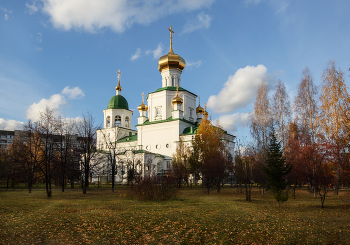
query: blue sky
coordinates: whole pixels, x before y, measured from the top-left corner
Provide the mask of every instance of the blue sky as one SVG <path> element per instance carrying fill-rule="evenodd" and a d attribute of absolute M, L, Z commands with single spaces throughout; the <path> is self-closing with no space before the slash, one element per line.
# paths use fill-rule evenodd
<path fill-rule="evenodd" d="M 130 109 L 134 110 L 133 125 L 137 125 L 138 107 L 142 100 L 141 93 L 150 93 L 161 87 L 161 77 L 157 67 L 159 57 L 169 51 L 169 33 L 167 29 L 171 24 L 174 30 L 173 41 L 173 51 L 185 59 L 187 64 L 182 74 L 182 87 L 200 96 L 202 105 L 208 101 L 208 110 L 213 119 L 218 119 L 228 131 L 239 137 L 247 136 L 249 132 L 246 126 L 248 114 L 252 109 L 258 84 L 264 79 L 272 90 L 278 78 L 285 82 L 291 101 L 295 97 L 302 70 L 308 65 L 313 75 L 315 84 L 320 85 L 322 72 L 331 58 L 345 73 L 348 86 L 350 61 L 350 19 L 348 13 L 350 1 L 323 1 L 253 0 L 232 1 L 226 0 L 128 1 L 98 0 L 0 0 L 0 129 L 20 129 L 21 123 L 36 119 L 39 111 L 48 105 L 59 115 L 75 119 L 90 110 L 98 123 L 103 123 L 102 109 L 106 109 L 109 100 L 115 93 L 118 68 L 123 73 L 121 77 L 122 94 L 128 101 Z"/>

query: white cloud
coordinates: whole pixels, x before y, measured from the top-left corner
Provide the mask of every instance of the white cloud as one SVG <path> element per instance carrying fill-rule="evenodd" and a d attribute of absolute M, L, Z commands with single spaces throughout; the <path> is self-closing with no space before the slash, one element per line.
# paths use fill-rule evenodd
<path fill-rule="evenodd" d="M 199 61 L 193 62 L 188 62 L 186 63 L 186 67 L 189 67 L 187 68 L 192 67 L 196 67 L 197 68 L 201 66 L 202 65 L 202 61 L 200 59 Z"/>
<path fill-rule="evenodd" d="M 78 87 L 70 88 L 70 86 L 68 86 L 64 88 L 62 92 L 63 95 L 67 95 L 69 99 L 75 99 L 80 98 L 85 96 L 85 95 L 82 90 Z"/>
<path fill-rule="evenodd" d="M 212 18 L 208 15 L 203 12 L 199 14 L 198 14 L 196 19 L 189 21 L 188 20 L 183 28 L 182 33 L 189 33 L 194 31 L 198 29 L 202 29 L 204 28 L 208 29 L 210 27 Z"/>
<path fill-rule="evenodd" d="M 60 110 L 61 106 L 67 103 L 66 98 L 67 100 L 66 96 L 70 99 L 76 99 L 80 97 L 84 96 L 84 94 L 80 88 L 78 87 L 71 88 L 68 86 L 63 89 L 61 94 L 56 94 L 52 95 L 49 99 L 44 98 L 42 99 L 37 103 L 33 103 L 33 104 L 29 106 L 28 110 L 26 112 L 26 118 L 31 120 L 33 121 L 37 121 L 40 117 L 40 112 L 44 112 L 46 108 L 47 107 L 52 110 L 53 110 L 54 115 L 57 116 L 61 114 Z"/>
<path fill-rule="evenodd" d="M 5 13 L 4 18 L 7 22 L 8 18 L 8 15 L 6 14 Z"/>
<path fill-rule="evenodd" d="M 11 120 L 6 120 L 2 118 L 0 118 L 0 130 L 10 130 L 8 131 L 16 129 L 17 130 L 22 130 L 24 123 L 19 121 Z"/>
<path fill-rule="evenodd" d="M 36 4 L 34 1 L 32 5 L 30 5 L 27 3 L 25 4 L 26 6 L 29 10 L 29 14 L 31 14 L 31 15 L 37 12 L 38 11 L 38 7 L 34 4 Z"/>
<path fill-rule="evenodd" d="M 116 32 L 121 32 L 135 24 L 147 25 L 157 20 L 162 17 L 176 13 L 197 10 L 206 7 L 210 7 L 215 0 L 184 0 L 150 1 L 136 0 L 132 1 L 122 0 L 117 1 L 113 0 L 63 0 L 40 0 L 43 4 L 42 11 L 49 16 L 54 27 L 66 30 L 75 29 L 82 29 L 86 31 L 93 32 L 103 28 L 110 28 Z M 36 8 L 32 8 L 28 6 L 29 10 L 34 12 Z"/>
<path fill-rule="evenodd" d="M 225 115 L 221 116 L 217 119 L 216 119 L 223 128 L 228 131 L 236 132 L 238 131 L 238 127 L 246 127 L 247 125 L 250 113 L 236 113 L 229 115 Z"/>
<path fill-rule="evenodd" d="M 139 58 L 140 58 L 141 54 L 141 50 L 142 49 L 138 48 L 135 53 L 134 56 L 133 54 L 130 60 L 133 61 Z"/>
<path fill-rule="evenodd" d="M 259 85 L 263 79 L 267 84 L 269 89 L 272 85 L 273 77 L 267 73 L 267 68 L 263 65 L 259 65 L 255 67 L 251 66 L 247 66 L 238 70 L 234 75 L 229 77 L 223 88 L 218 95 L 214 95 L 210 96 L 208 101 L 207 106 L 217 113 L 227 113 L 232 112 L 238 109 L 243 108 L 253 101 L 256 96 L 256 92 Z"/>
<path fill-rule="evenodd" d="M 47 107 L 53 111 L 56 116 L 60 114 L 59 109 L 61 105 L 66 104 L 66 101 L 64 97 L 60 94 L 54 94 L 48 99 L 42 98 L 38 103 L 34 103 L 30 105 L 26 113 L 26 118 L 31 120 L 33 121 L 37 121 L 40 117 L 40 112 L 44 112 L 46 108 Z"/>
<path fill-rule="evenodd" d="M 160 43 L 156 49 L 151 51 L 152 50 L 148 50 L 144 53 L 147 55 L 151 53 L 153 54 L 154 59 L 160 58 L 161 55 L 163 51 L 163 48 L 161 44 Z"/>
<path fill-rule="evenodd" d="M 43 51 L 43 49 L 39 47 L 35 47 L 35 50 L 38 51 Z"/>

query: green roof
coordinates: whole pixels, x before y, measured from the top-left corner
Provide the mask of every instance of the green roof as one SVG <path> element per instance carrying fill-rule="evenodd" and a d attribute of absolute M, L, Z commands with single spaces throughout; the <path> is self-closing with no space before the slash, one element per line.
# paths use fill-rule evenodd
<path fill-rule="evenodd" d="M 125 109 L 129 110 L 128 103 L 126 99 L 121 95 L 116 95 L 112 97 L 109 102 L 108 105 L 107 109 Z"/>
<path fill-rule="evenodd" d="M 192 127 L 188 127 L 184 129 L 183 134 L 184 135 L 188 135 L 197 134 L 197 131 L 198 127 L 194 127 L 190 126 Z"/>
<path fill-rule="evenodd" d="M 117 143 L 128 142 L 137 141 L 138 138 L 136 133 L 135 135 L 129 136 L 124 137 L 118 140 Z"/>
<path fill-rule="evenodd" d="M 196 125 L 196 123 L 189 121 L 185 119 L 174 119 L 171 117 L 168 118 L 164 120 L 160 120 L 151 122 L 148 120 L 146 120 L 143 124 L 139 124 L 135 126 L 147 125 L 159 123 L 174 121 L 179 120 L 195 125 Z"/>
<path fill-rule="evenodd" d="M 176 91 L 177 89 L 177 87 L 173 86 L 169 86 L 167 87 L 163 87 L 158 89 L 154 92 L 152 93 L 154 93 L 166 90 L 172 91 Z M 197 96 L 197 95 L 181 87 L 180 88 L 179 86 L 178 91 L 185 91 L 194 95 Z"/>

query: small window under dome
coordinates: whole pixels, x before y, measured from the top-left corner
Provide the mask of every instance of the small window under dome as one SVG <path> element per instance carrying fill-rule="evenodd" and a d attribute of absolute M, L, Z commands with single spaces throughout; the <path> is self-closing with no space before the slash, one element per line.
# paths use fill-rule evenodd
<path fill-rule="evenodd" d="M 121 118 L 118 114 L 115 118 L 115 127 L 120 127 L 121 125 Z"/>
<path fill-rule="evenodd" d="M 129 117 L 126 117 L 125 120 L 125 125 L 128 129 L 129 125 Z"/>
<path fill-rule="evenodd" d="M 106 123 L 106 127 L 109 128 L 110 128 L 110 116 L 107 116 Z"/>

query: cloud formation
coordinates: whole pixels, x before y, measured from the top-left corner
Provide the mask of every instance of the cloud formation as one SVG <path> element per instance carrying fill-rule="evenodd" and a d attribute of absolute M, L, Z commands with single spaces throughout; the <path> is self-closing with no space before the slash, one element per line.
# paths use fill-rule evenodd
<path fill-rule="evenodd" d="M 8 18 L 8 15 L 6 14 L 5 13 L 4 18 L 7 22 Z"/>
<path fill-rule="evenodd" d="M 110 28 L 116 32 L 121 32 L 135 24 L 140 24 L 147 25 L 162 17 L 176 13 L 197 10 L 204 7 L 209 7 L 216 0 L 195 0 L 197 1 L 179 0 L 149 1 L 136 0 L 132 1 L 120 0 L 121 1 L 110 0 L 59 0 L 40 0 L 42 4 L 41 10 L 50 17 L 50 20 L 54 27 L 66 30 L 77 29 L 81 29 L 90 32 L 94 32 L 103 28 Z M 35 4 L 31 5 L 26 4 L 31 14 L 35 13 L 38 7 Z"/>
<path fill-rule="evenodd" d="M 154 50 L 148 50 L 144 53 L 147 55 L 151 53 L 153 54 L 153 58 L 156 59 L 160 58 L 161 55 L 163 51 L 163 48 L 161 44 L 159 44 L 157 48 Z"/>
<path fill-rule="evenodd" d="M 197 68 L 201 66 L 202 65 L 202 61 L 200 60 L 199 60 L 195 62 L 188 62 L 186 63 L 186 67 L 190 68 L 191 67 L 196 67 Z"/>
<path fill-rule="evenodd" d="M 30 5 L 27 3 L 25 4 L 29 11 L 29 15 L 30 13 L 31 15 L 37 12 L 38 11 L 38 7 L 35 5 L 35 1 L 32 5 Z"/>
<path fill-rule="evenodd" d="M 267 68 L 263 65 L 259 65 L 255 67 L 253 66 L 247 66 L 238 70 L 234 75 L 229 77 L 223 88 L 218 95 L 214 95 L 210 96 L 207 104 L 208 108 L 212 109 L 216 113 L 229 113 L 246 106 L 254 100 L 256 96 L 256 92 L 259 85 L 263 80 L 267 83 L 268 88 L 271 87 L 273 81 L 273 77 L 267 73 Z"/>
<path fill-rule="evenodd" d="M 216 119 L 224 129 L 228 131 L 236 132 L 238 131 L 238 127 L 246 127 L 247 125 L 250 114 L 251 113 L 236 113 L 229 115 L 225 115 L 221 116 L 217 119 Z"/>
<path fill-rule="evenodd" d="M 2 118 L 0 118 L 0 130 L 9 130 L 9 131 L 17 129 L 15 130 L 22 130 L 24 123 L 19 121 L 11 120 L 6 120 Z"/>
<path fill-rule="evenodd" d="M 39 47 L 35 47 L 35 51 L 43 51 L 43 49 Z"/>
<path fill-rule="evenodd" d="M 199 14 L 198 14 L 196 18 L 196 19 L 188 21 L 186 23 L 182 31 L 182 35 L 184 33 L 189 33 L 199 29 L 203 29 L 203 28 L 207 29 L 210 27 L 212 18 L 208 15 L 203 12 Z"/>
<path fill-rule="evenodd" d="M 64 88 L 62 92 L 63 95 L 67 95 L 69 97 L 67 98 L 74 99 L 81 98 L 85 96 L 85 95 L 82 90 L 78 87 L 70 88 L 70 86 L 68 86 Z"/>
<path fill-rule="evenodd" d="M 71 88 L 68 86 L 62 90 L 61 94 L 56 94 L 52 95 L 49 99 L 44 98 L 42 99 L 37 103 L 33 103 L 33 104 L 29 106 L 28 110 L 26 112 L 26 118 L 33 121 L 37 121 L 40 117 L 40 113 L 45 111 L 46 107 L 47 107 L 52 110 L 53 110 L 54 115 L 56 116 L 60 115 L 60 110 L 61 106 L 67 103 L 66 99 L 75 99 L 80 98 L 84 96 L 84 94 L 80 88 L 78 87 Z"/>
<path fill-rule="evenodd" d="M 141 49 L 139 48 L 138 47 L 134 55 L 132 55 L 130 60 L 133 61 L 141 57 Z"/>

